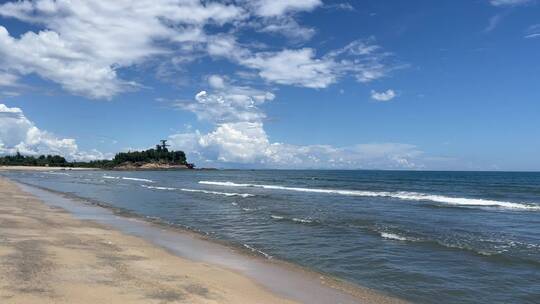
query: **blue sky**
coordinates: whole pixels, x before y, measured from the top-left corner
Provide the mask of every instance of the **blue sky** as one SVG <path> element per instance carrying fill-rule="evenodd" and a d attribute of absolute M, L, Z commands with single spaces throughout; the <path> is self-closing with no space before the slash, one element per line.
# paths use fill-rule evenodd
<path fill-rule="evenodd" d="M 143 0 L 134 5 L 129 1 L 3 1 L 0 7 L 0 153 L 59 153 L 71 159 L 94 159 L 110 157 L 117 151 L 148 148 L 162 138 L 168 138 L 175 148 L 185 150 L 190 160 L 201 166 L 252 168 L 332 168 L 456 170 L 540 170 L 540 3 L 534 0 L 420 1 L 383 1 L 263 0 L 249 1 Z"/>

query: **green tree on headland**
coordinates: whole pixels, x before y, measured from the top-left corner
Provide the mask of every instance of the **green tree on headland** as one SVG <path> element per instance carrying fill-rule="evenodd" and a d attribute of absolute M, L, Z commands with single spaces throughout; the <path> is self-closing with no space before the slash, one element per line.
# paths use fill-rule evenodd
<path fill-rule="evenodd" d="M 68 162 L 64 157 L 57 155 L 24 156 L 18 152 L 14 155 L 0 157 L 0 165 L 9 166 L 39 166 L 62 167 L 78 167 L 111 169 L 120 166 L 128 164 L 141 165 L 150 163 L 164 165 L 181 165 L 190 168 L 194 168 L 194 165 L 187 162 L 186 156 L 183 151 L 169 151 L 167 147 L 166 140 L 162 140 L 162 145 L 157 145 L 155 149 L 150 149 L 142 151 L 133 151 L 117 153 L 112 160 L 99 160 L 87 162 Z"/>

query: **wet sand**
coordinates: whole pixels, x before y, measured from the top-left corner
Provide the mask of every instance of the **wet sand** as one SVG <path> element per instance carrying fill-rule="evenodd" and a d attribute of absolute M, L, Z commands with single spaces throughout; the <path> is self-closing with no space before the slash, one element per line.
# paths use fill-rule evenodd
<path fill-rule="evenodd" d="M 27 186 L 19 186 L 4 178 L 0 178 L 0 303 L 246 303 L 403 303 L 399 300 L 380 295 L 370 290 L 354 289 L 343 291 L 343 285 L 338 284 L 333 288 L 333 281 L 261 259 L 242 255 L 229 248 L 203 240 L 189 234 L 166 230 L 144 221 L 116 216 L 106 209 L 75 204 L 54 194 L 42 190 L 30 191 L 41 198 L 31 195 Z"/>

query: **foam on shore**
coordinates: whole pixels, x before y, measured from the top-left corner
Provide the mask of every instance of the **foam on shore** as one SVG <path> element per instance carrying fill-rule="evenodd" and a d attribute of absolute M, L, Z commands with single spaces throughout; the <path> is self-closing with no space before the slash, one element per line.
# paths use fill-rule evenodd
<path fill-rule="evenodd" d="M 421 193 L 400 191 L 398 192 L 353 190 L 339 189 L 306 188 L 298 187 L 289 187 L 277 185 L 253 184 L 212 181 L 199 181 L 200 184 L 228 187 L 246 187 L 259 188 L 271 190 L 294 191 L 298 192 L 315 193 L 340 195 L 349 196 L 376 197 L 387 197 L 412 201 L 428 201 L 458 206 L 467 206 L 496 207 L 510 209 L 514 209 L 536 211 L 540 211 L 540 206 L 522 203 L 471 198 L 449 197 L 447 196 Z"/>

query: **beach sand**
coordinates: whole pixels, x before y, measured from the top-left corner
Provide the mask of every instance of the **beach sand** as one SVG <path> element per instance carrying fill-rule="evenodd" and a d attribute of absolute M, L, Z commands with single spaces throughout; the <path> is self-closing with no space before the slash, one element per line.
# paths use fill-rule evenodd
<path fill-rule="evenodd" d="M 34 189 L 30 195 L 28 186 L 16 184 L 5 178 L 0 177 L 0 303 L 255 303 L 406 303 L 398 299 L 385 296 L 374 291 L 334 281 L 330 278 L 282 264 L 277 261 L 271 263 L 259 258 L 244 256 L 217 244 L 194 238 L 189 234 L 165 230 L 148 223 L 134 224 L 143 231 L 149 231 L 153 237 L 172 236 L 175 247 L 193 246 L 179 251 L 202 255 L 217 254 L 217 260 L 228 261 L 224 264 L 197 260 L 194 256 L 179 256 L 148 239 L 126 234 L 107 225 L 90 220 L 77 218 L 57 204 L 52 204 Z M 66 199 L 51 193 L 53 199 L 58 202 Z M 121 217 L 120 222 L 134 223 Z M 47 205 L 33 194 L 45 200 Z M 223 265 L 239 265 L 232 268 Z M 297 302 L 290 299 L 302 299 Z"/>
<path fill-rule="evenodd" d="M 32 196 L 21 191 L 17 186 L 6 179 L 0 177 L 0 303 L 197 303 L 294 303 L 271 293 L 239 273 L 212 265 L 192 261 L 175 256 L 139 238 L 126 235 L 91 222 L 78 220 L 61 209 L 49 207 Z"/>

